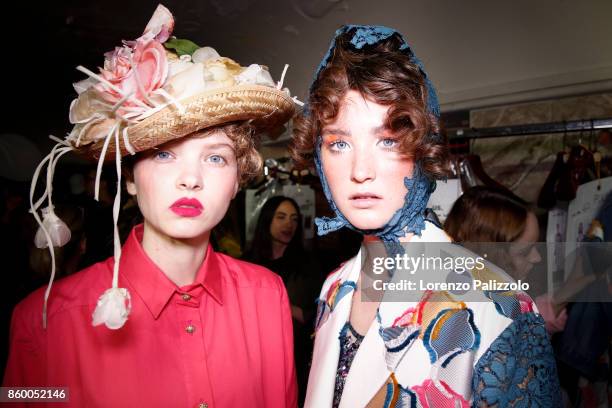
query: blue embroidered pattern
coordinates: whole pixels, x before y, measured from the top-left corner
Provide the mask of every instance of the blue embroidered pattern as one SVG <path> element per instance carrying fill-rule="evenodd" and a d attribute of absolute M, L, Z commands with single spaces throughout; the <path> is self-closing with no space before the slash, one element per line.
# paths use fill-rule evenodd
<path fill-rule="evenodd" d="M 476 407 L 485 406 L 508 407 L 535 407 L 550 408 L 561 407 L 560 392 L 553 353 L 544 326 L 542 317 L 533 313 L 526 313 L 517 317 L 515 321 L 498 336 L 475 366 L 472 381 L 473 401 L 472 406 Z"/>

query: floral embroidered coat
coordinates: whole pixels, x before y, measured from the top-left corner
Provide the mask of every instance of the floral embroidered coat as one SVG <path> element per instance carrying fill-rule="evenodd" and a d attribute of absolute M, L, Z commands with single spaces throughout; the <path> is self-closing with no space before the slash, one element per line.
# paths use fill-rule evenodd
<path fill-rule="evenodd" d="M 460 301 L 448 292 L 428 292 L 420 302 L 381 302 L 377 317 L 369 328 L 353 361 L 344 386 L 340 407 L 416 407 L 433 408 L 481 406 L 515 407 L 560 407 L 556 369 L 551 346 L 544 327 L 544 322 L 527 294 L 520 292 L 479 292 L 483 301 Z M 359 254 L 342 265 L 326 279 L 321 292 L 316 323 L 316 336 L 305 407 L 331 407 L 340 349 L 339 336 L 349 317 L 351 301 L 360 272 L 362 248 Z M 421 236 L 413 238 L 412 242 L 449 242 L 448 238 L 441 229 L 428 222 Z"/>

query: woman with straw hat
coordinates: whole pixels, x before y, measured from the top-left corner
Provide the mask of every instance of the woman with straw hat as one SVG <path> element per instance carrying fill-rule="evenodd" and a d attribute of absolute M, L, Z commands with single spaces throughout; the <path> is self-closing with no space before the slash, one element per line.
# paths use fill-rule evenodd
<path fill-rule="evenodd" d="M 244 68 L 228 58 L 220 57 L 213 48 L 198 48 L 186 40 L 169 39 L 175 22 L 171 13 L 160 4 L 140 39 L 127 41 L 108 54 L 99 75 L 79 66 L 90 78 L 74 85 L 80 96 L 71 104 L 70 119 L 75 126 L 67 138 L 60 141 L 35 172 L 31 197 L 42 166 L 47 163 L 47 189 L 38 201 L 31 200 L 32 211 L 40 226 L 36 244 L 52 248 L 65 242 L 70 233 L 53 212 L 51 180 L 59 156 L 74 150 L 99 160 L 98 172 L 105 160 L 115 160 L 119 182 L 114 206 L 115 256 L 53 284 L 54 268 L 49 286 L 33 293 L 15 308 L 11 330 L 10 354 L 3 385 L 9 387 L 67 386 L 70 406 L 173 406 L 228 407 L 232 406 L 291 407 L 296 405 L 295 373 L 293 360 L 291 314 L 283 281 L 269 270 L 216 253 L 209 244 L 210 231 L 223 217 L 240 184 L 259 172 L 261 160 L 255 148 L 254 134 L 282 124 L 292 117 L 295 102 L 281 83 L 274 83 L 265 67 L 254 65 Z M 121 185 L 122 157 L 128 192 L 136 197 L 145 222 L 135 228 L 121 248 L 117 231 Z M 45 200 L 49 203 L 40 219 L 38 210 Z"/>

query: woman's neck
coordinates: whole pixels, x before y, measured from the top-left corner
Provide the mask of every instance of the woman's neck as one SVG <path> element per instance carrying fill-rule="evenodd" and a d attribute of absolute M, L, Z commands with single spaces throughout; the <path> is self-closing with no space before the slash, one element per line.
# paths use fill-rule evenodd
<path fill-rule="evenodd" d="M 204 260 L 209 242 L 210 232 L 206 233 L 199 237 L 185 240 L 179 240 L 171 238 L 153 228 L 145 223 L 142 244 L 144 251 L 150 258 L 170 280 L 180 287 L 193 283 Z"/>
<path fill-rule="evenodd" d="M 374 242 L 382 242 L 382 240 L 378 237 L 374 235 L 364 235 L 363 238 L 363 243 L 366 244 Z M 405 234 L 404 236 L 399 238 L 400 243 L 401 242 L 409 242 L 413 239 L 414 233 L 410 232 Z"/>
<path fill-rule="evenodd" d="M 271 246 L 272 252 L 272 259 L 274 260 L 279 258 L 283 256 L 286 249 L 288 245 L 278 241 L 274 240 L 272 240 L 272 248 Z"/>

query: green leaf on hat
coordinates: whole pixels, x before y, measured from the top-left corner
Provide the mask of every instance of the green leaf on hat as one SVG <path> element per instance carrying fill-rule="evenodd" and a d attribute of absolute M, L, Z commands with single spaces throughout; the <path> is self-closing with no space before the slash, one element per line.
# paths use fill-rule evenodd
<path fill-rule="evenodd" d="M 172 49 L 176 51 L 177 55 L 181 56 L 184 55 L 192 55 L 196 50 L 200 48 L 197 44 L 189 40 L 183 39 L 172 38 L 163 44 L 168 49 Z"/>

